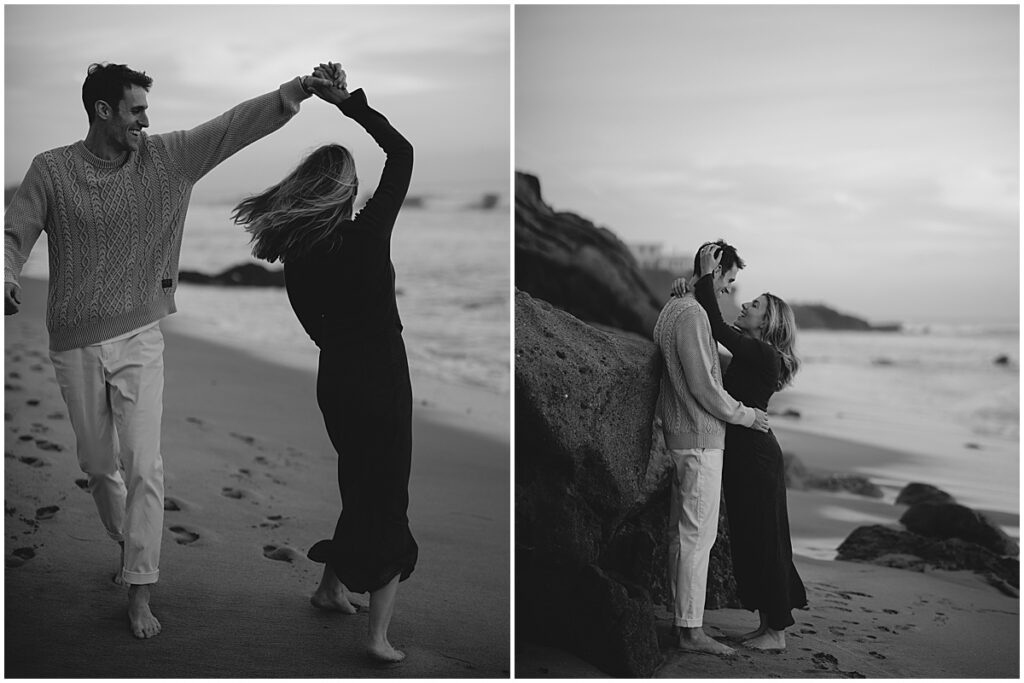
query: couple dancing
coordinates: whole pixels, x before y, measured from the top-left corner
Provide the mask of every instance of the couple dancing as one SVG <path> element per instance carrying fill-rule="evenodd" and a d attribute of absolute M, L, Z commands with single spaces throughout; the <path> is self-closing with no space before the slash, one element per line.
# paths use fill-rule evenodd
<path fill-rule="evenodd" d="M 338 452 L 338 480 L 344 505 L 331 539 L 318 542 L 309 551 L 310 558 L 327 566 L 310 602 L 319 609 L 355 613 L 350 593 L 370 593 L 368 654 L 377 661 L 398 662 L 405 657 L 386 638 L 399 582 L 413 573 L 418 553 L 407 519 L 411 447 L 411 386 L 395 296 L 395 273 L 389 256 L 392 230 L 411 180 L 413 147 L 367 101 L 362 89 L 350 93 L 340 63 L 325 64 L 190 130 L 147 136 L 149 76 L 117 64 L 92 64 L 81 90 L 90 128 L 84 140 L 37 155 L 5 213 L 5 315 L 17 313 L 21 303 L 19 274 L 41 232 L 47 232 L 50 275 L 46 314 L 50 355 L 76 438 L 77 456 L 107 534 L 120 545 L 120 566 L 115 581 L 128 587 L 128 627 L 137 638 L 155 637 L 162 628 L 150 605 L 151 588 L 158 580 L 165 495 L 160 439 L 163 394 L 163 338 L 158 321 L 174 312 L 182 229 L 193 185 L 226 158 L 285 125 L 314 94 L 368 131 L 387 156 L 377 190 L 358 215 L 353 216 L 358 186 L 353 158 L 344 147 L 331 143 L 312 152 L 279 184 L 238 204 L 232 217 L 251 233 L 256 257 L 284 263 L 288 297 L 298 318 L 320 350 L 316 395 L 331 442 Z"/>
<path fill-rule="evenodd" d="M 725 324 L 717 302 L 718 296 L 728 292 L 744 263 L 732 246 L 720 240 L 703 245 L 694 259 L 694 276 L 673 283 L 673 296 L 661 312 L 653 334 L 665 362 L 661 383 L 658 414 L 674 467 L 671 504 L 670 580 L 680 649 L 730 655 L 734 650 L 705 634 L 702 627 L 710 552 L 717 536 L 721 493 L 724 488 L 733 562 L 739 597 L 744 608 L 759 612 L 760 626 L 737 638 L 747 646 L 758 650 L 784 650 L 786 628 L 794 624 L 790 609 L 806 607 L 806 592 L 792 560 L 782 453 L 769 425 L 766 412 L 771 395 L 790 383 L 800 364 L 794 351 L 796 325 L 791 308 L 782 300 L 768 292 L 745 304 L 734 325 Z M 733 353 L 723 381 L 716 341 Z"/>

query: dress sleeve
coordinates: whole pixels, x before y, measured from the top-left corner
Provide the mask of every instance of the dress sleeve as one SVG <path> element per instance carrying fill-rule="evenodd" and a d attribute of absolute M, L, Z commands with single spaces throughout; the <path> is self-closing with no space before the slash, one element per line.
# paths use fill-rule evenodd
<path fill-rule="evenodd" d="M 362 89 L 356 89 L 339 107 L 343 114 L 361 125 L 374 139 L 386 154 L 386 159 L 379 183 L 372 196 L 352 221 L 343 226 L 343 231 L 367 231 L 386 237 L 390 236 L 410 184 L 413 164 L 413 146 L 389 122 L 384 116 L 370 107 Z"/>
<path fill-rule="evenodd" d="M 713 277 L 710 273 L 701 277 L 698 281 L 695 288 L 695 298 L 707 314 L 714 339 L 728 349 L 734 357 L 743 356 L 754 358 L 761 358 L 762 352 L 761 345 L 758 341 L 744 335 L 731 325 L 727 324 L 724 320 L 714 292 Z"/>

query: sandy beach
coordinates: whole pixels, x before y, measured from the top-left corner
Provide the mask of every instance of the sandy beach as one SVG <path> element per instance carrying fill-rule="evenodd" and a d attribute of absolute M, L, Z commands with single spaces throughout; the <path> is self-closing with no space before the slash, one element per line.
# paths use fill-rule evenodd
<path fill-rule="evenodd" d="M 308 603 L 322 568 L 304 557 L 309 545 L 331 534 L 341 502 L 336 485 L 336 461 L 315 402 L 313 373 L 176 332 L 174 315 L 162 325 L 166 340 L 163 436 L 166 506 L 160 582 L 154 591 L 153 605 L 164 631 L 152 640 L 138 641 L 129 634 L 125 613 L 126 591 L 111 583 L 118 547 L 106 538 L 76 462 L 73 435 L 48 357 L 44 322 L 45 282 L 24 280 L 22 312 L 5 320 L 5 677 L 267 677 L 322 678 L 421 677 L 509 677 L 509 446 L 507 421 L 481 418 L 508 414 L 508 397 L 414 378 L 416 406 L 409 518 L 421 550 L 417 570 L 401 587 L 390 640 L 409 655 L 406 663 L 384 668 L 371 664 L 362 654 L 368 613 L 346 616 L 322 613 Z"/>
<path fill-rule="evenodd" d="M 661 609 L 657 627 L 664 659 L 656 675 L 665 678 L 816 678 L 853 677 L 886 678 L 921 677 L 1017 678 L 1019 674 L 1019 601 L 1000 592 L 975 573 L 934 571 L 922 573 L 833 560 L 836 546 L 856 527 L 868 524 L 895 524 L 906 507 L 892 503 L 898 490 L 882 484 L 884 499 L 873 499 L 846 493 L 789 490 L 788 501 L 796 565 L 808 590 L 809 610 L 793 612 L 797 624 L 787 631 L 787 651 L 780 654 L 759 653 L 732 642 L 738 653 L 732 657 L 686 654 L 674 648 L 670 612 Z M 785 452 L 796 454 L 808 468 L 822 472 L 850 472 L 896 462 L 904 455 L 898 452 L 784 427 L 784 420 L 776 418 L 773 427 Z M 603 672 L 568 652 L 516 639 L 516 678 L 608 677 Z M 740 608 L 707 611 L 704 626 L 710 634 L 727 642 L 732 635 L 754 630 L 758 617 Z M 992 519 L 1010 530 L 1019 526 L 1019 515 L 988 512 Z"/>

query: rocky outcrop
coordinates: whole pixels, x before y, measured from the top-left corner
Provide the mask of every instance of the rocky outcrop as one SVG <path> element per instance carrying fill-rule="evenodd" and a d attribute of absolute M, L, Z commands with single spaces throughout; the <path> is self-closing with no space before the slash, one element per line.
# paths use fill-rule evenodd
<path fill-rule="evenodd" d="M 946 539 L 930 538 L 913 532 L 880 525 L 872 525 L 856 528 L 839 547 L 837 559 L 866 562 L 903 569 L 923 571 L 929 568 L 952 570 L 973 570 L 1007 583 L 1015 588 L 1019 588 L 1019 562 L 1016 558 L 1003 557 L 979 545 L 956 538 Z"/>
<path fill-rule="evenodd" d="M 787 488 L 798 490 L 818 489 L 835 492 L 842 491 L 873 498 L 882 498 L 884 494 L 878 486 L 862 475 L 835 473 L 822 475 L 810 472 L 799 458 L 794 455 L 787 453 L 783 455 L 785 483 Z"/>
<path fill-rule="evenodd" d="M 225 286 L 262 287 L 284 287 L 285 283 L 283 270 L 272 270 L 255 263 L 247 263 L 229 268 L 215 275 L 209 275 L 194 271 L 185 270 L 179 271 L 179 281 L 184 283 Z"/>
<path fill-rule="evenodd" d="M 628 248 L 610 231 L 572 213 L 554 211 L 542 201 L 539 179 L 517 171 L 515 205 L 515 283 L 517 288 L 546 301 L 584 321 L 599 323 L 651 337 L 662 303 L 669 297 L 667 291 L 660 300 L 648 289 Z"/>
<path fill-rule="evenodd" d="M 900 521 L 909 531 L 929 537 L 943 539 L 956 538 L 982 546 L 999 555 L 1018 555 L 1019 545 L 982 513 L 964 506 L 953 503 L 929 503 L 914 504 L 901 516 Z"/>
<path fill-rule="evenodd" d="M 920 503 L 955 503 L 954 498 L 946 492 L 931 485 L 917 482 L 913 482 L 906 485 L 897 496 L 895 503 L 903 505 L 914 505 Z"/>
<path fill-rule="evenodd" d="M 670 463 L 658 430 L 652 428 L 661 370 L 660 356 L 654 344 L 639 336 L 599 330 L 523 292 L 515 292 L 515 360 L 516 462 L 515 503 L 517 636 L 566 648 L 615 676 L 650 676 L 660 662 L 654 615 L 655 605 L 670 603 L 667 566 Z M 708 591 L 708 609 L 736 604 L 726 530 L 720 519 L 720 536 L 713 552 Z"/>

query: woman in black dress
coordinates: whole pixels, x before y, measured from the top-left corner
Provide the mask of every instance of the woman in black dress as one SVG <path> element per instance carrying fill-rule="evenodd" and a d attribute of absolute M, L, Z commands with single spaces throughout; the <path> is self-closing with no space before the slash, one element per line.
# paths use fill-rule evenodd
<path fill-rule="evenodd" d="M 248 198 L 235 208 L 234 220 L 252 233 L 255 257 L 283 262 L 288 298 L 301 324 L 320 349 L 316 396 L 332 443 L 338 454 L 338 480 L 343 507 L 331 539 L 318 542 L 308 551 L 309 558 L 326 564 L 321 582 L 311 600 L 317 608 L 354 614 L 349 592 L 370 593 L 369 655 L 382 662 L 400 662 L 406 655 L 389 644 L 387 634 L 399 582 L 411 575 L 419 552 L 408 525 L 408 482 L 410 477 L 412 393 L 396 298 L 395 273 L 390 257 L 391 233 L 411 180 L 413 148 L 385 117 L 369 107 L 362 89 L 349 93 L 339 64 L 326 64 L 315 70 L 314 75 L 334 85 L 325 86 L 314 77 L 312 91 L 365 129 L 387 155 L 378 188 L 355 218 L 352 213 L 358 186 L 353 158 L 345 148 L 334 144 L 315 149 L 286 179 L 259 195 Z"/>
<path fill-rule="evenodd" d="M 735 575 L 741 604 L 747 609 L 759 612 L 760 628 L 740 637 L 748 647 L 765 650 L 785 650 L 785 629 L 794 624 L 790 609 L 807 607 L 806 592 L 792 560 L 792 549 L 788 517 L 782 452 L 772 430 L 766 433 L 727 424 L 723 477 L 723 484 Z M 723 379 L 723 386 L 734 399 L 767 412 L 770 397 L 791 381 L 800 365 L 794 349 L 796 327 L 793 312 L 785 302 L 768 292 L 743 305 L 734 327 L 724 323 L 713 287 L 713 274 L 720 263 L 716 245 L 711 243 L 700 250 L 701 272 L 707 274 L 695 284 L 695 297 L 707 313 L 714 338 L 731 352 L 733 357 Z"/>

